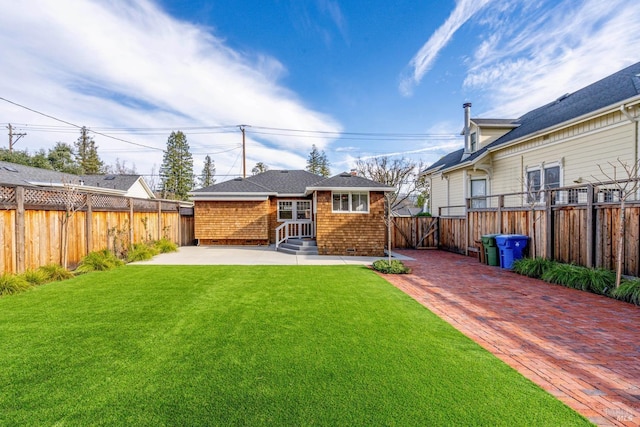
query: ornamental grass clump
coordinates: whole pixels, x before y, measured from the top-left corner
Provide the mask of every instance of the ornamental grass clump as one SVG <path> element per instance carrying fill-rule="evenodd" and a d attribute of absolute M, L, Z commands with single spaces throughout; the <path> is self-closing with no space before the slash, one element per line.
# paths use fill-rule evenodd
<path fill-rule="evenodd" d="M 391 260 L 390 262 L 387 260 L 377 260 L 372 265 L 374 269 L 380 272 L 390 274 L 406 274 L 411 272 L 410 268 L 406 267 L 401 261 L 397 260 Z"/>
<path fill-rule="evenodd" d="M 84 257 L 80 262 L 76 270 L 76 272 L 81 274 L 96 271 L 107 271 L 118 267 L 124 264 L 124 262 L 117 258 L 111 251 L 105 249 L 103 250 L 91 252 Z"/>
<path fill-rule="evenodd" d="M 513 271 L 519 274 L 534 278 L 541 278 L 545 272 L 554 267 L 557 263 L 551 260 L 539 257 L 534 258 L 524 258 L 514 261 L 512 268 Z"/>
<path fill-rule="evenodd" d="M 616 299 L 628 302 L 640 306 L 640 279 L 634 279 L 632 280 L 626 280 L 621 283 L 619 287 L 616 288 L 611 291 L 611 296 Z"/>
<path fill-rule="evenodd" d="M 51 280 L 48 274 L 38 268 L 37 270 L 28 270 L 21 274 L 20 276 L 24 279 L 30 284 L 34 286 L 45 284 Z"/>
<path fill-rule="evenodd" d="M 163 238 L 159 240 L 158 240 L 153 243 L 153 245 L 158 252 L 161 253 L 166 253 L 175 252 L 178 250 L 178 246 L 167 238 Z"/>
<path fill-rule="evenodd" d="M 590 292 L 603 295 L 608 295 L 611 290 L 615 287 L 615 273 L 609 270 L 588 268 L 570 264 L 555 263 L 555 265 L 550 268 L 541 276 L 542 280 L 552 283 L 562 285 L 571 288 Z"/>
<path fill-rule="evenodd" d="M 14 294 L 25 291 L 31 288 L 33 286 L 26 281 L 23 277 L 9 274 L 2 274 L 0 277 L 0 296 Z"/>
<path fill-rule="evenodd" d="M 63 267 L 59 265 L 53 264 L 49 264 L 44 266 L 39 267 L 38 269 L 46 274 L 48 278 L 48 281 L 57 281 L 69 279 L 74 277 L 72 273 Z"/>
<path fill-rule="evenodd" d="M 130 247 L 127 253 L 127 262 L 132 262 L 148 260 L 154 256 L 158 254 L 158 250 L 153 246 L 148 245 L 144 243 L 136 243 Z"/>

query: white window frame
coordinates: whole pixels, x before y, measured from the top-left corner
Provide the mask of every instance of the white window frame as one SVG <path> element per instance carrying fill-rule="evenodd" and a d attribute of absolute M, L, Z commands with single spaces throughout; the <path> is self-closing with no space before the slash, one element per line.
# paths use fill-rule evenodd
<path fill-rule="evenodd" d="M 278 200 L 277 213 L 277 222 L 294 221 L 311 221 L 311 217 L 312 201 L 307 199 L 285 199 L 281 200 Z M 281 218 L 281 203 L 291 203 L 292 218 Z M 300 208 L 298 204 L 303 204 L 308 202 L 308 208 Z M 301 214 L 305 216 L 305 218 L 298 218 L 298 214 Z"/>
<path fill-rule="evenodd" d="M 469 189 L 471 200 L 471 208 L 478 208 L 478 209 L 487 207 L 487 198 L 486 198 L 488 191 L 488 178 L 470 178 Z M 484 181 L 484 194 L 474 195 L 473 193 L 474 187 L 473 182 Z M 477 196 L 479 198 L 473 198 Z"/>
<path fill-rule="evenodd" d="M 562 187 L 563 179 L 563 167 L 562 162 L 551 162 L 549 163 L 544 163 L 537 165 L 527 167 L 525 171 L 525 190 L 527 194 L 526 199 L 526 203 L 541 203 L 545 202 L 544 194 L 545 194 L 544 190 L 549 189 L 548 184 L 545 182 L 546 178 L 546 170 L 557 167 L 559 171 L 559 179 L 557 187 L 552 188 L 556 188 Z M 540 187 L 535 195 L 529 192 L 530 185 L 529 182 L 529 173 L 537 171 L 540 175 Z"/>
<path fill-rule="evenodd" d="M 368 214 L 370 207 L 370 193 L 367 191 L 333 191 L 331 196 L 332 212 L 335 213 L 343 213 L 364 214 Z M 334 204 L 334 195 L 348 195 L 348 210 L 344 210 L 342 209 L 336 210 Z M 366 210 L 355 210 L 353 201 L 354 199 L 354 195 L 360 196 L 365 195 L 367 200 L 366 205 Z"/>

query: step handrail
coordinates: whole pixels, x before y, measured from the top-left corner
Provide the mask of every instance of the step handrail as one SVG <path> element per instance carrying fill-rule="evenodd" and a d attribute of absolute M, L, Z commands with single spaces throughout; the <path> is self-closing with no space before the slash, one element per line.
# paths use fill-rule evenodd
<path fill-rule="evenodd" d="M 275 229 L 275 247 L 278 248 L 281 243 L 291 238 L 310 238 L 314 237 L 314 221 L 306 220 L 304 221 L 285 221 Z"/>

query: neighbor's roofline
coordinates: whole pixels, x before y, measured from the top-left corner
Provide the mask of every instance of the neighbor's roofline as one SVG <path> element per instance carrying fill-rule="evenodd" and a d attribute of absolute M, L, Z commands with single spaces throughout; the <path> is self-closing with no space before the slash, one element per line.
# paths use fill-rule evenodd
<path fill-rule="evenodd" d="M 445 169 L 435 170 L 432 172 L 425 171 L 425 173 L 432 173 L 438 171 L 442 173 L 449 172 L 474 164 L 483 159 L 489 154 L 518 144 L 532 138 L 537 137 L 579 124 L 582 122 L 596 118 L 617 111 L 622 107 L 635 105 L 640 103 L 640 94 L 637 95 L 579 116 L 571 119 L 526 135 L 511 141 L 492 147 L 487 148 L 482 154 L 470 161 L 461 162 Z"/>
<path fill-rule="evenodd" d="M 358 192 L 371 191 L 388 192 L 392 192 L 397 191 L 395 187 L 343 187 L 329 186 L 331 187 L 308 187 L 305 194 L 307 195 L 315 191 L 347 191 Z"/>

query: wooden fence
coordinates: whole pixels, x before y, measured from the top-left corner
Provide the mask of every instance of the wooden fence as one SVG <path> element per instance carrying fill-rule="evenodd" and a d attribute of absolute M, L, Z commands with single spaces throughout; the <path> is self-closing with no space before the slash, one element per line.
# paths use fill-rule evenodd
<path fill-rule="evenodd" d="M 65 228 L 68 239 L 67 258 L 70 266 L 77 264 L 88 252 L 146 241 L 165 237 L 180 245 L 187 244 L 193 239 L 193 224 L 192 217 L 180 215 L 180 202 L 161 200 L 140 199 L 100 194 L 85 193 L 74 190 L 56 190 L 25 187 L 0 186 L 0 226 L 2 230 L 0 237 L 0 272 L 5 273 L 17 273 L 51 263 L 61 264 L 63 259 L 62 245 Z"/>
<path fill-rule="evenodd" d="M 617 256 L 617 234 L 619 226 L 620 203 L 608 190 L 589 185 L 578 188 L 572 187 L 541 191 L 536 197 L 539 203 L 532 203 L 528 206 L 505 203 L 509 199 L 526 200 L 527 194 L 517 194 L 490 196 L 483 199 L 489 207 L 473 207 L 472 199 L 468 201 L 466 213 L 460 216 L 443 216 L 435 218 L 413 218 L 417 221 L 437 221 L 434 246 L 442 249 L 465 254 L 475 253 L 480 247 L 481 236 L 487 234 L 521 234 L 529 236 L 528 256 L 547 258 L 567 263 L 614 270 Z M 633 199 L 626 202 L 624 227 L 623 274 L 640 277 L 640 200 Z M 395 248 L 416 248 L 415 243 L 395 239 Z M 572 197 L 577 193 L 581 197 Z M 487 200 L 492 197 L 497 200 Z"/>

